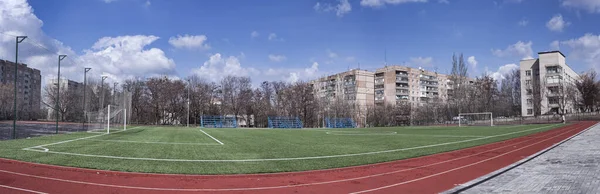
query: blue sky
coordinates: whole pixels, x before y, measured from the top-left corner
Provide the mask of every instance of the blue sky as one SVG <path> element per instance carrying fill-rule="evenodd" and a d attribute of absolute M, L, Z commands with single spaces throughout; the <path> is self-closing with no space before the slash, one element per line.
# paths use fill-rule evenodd
<path fill-rule="evenodd" d="M 359 0 L 299 0 L 295 1 L 267 0 L 244 1 L 240 0 L 180 0 L 176 1 L 156 0 L 65 0 L 61 1 L 31 0 L 20 4 L 31 5 L 29 19 L 13 15 L 13 20 L 27 22 L 34 17 L 43 23 L 30 26 L 12 27 L 10 19 L 0 19 L 0 30 L 12 34 L 25 33 L 32 37 L 29 41 L 38 42 L 54 53 L 65 52 L 71 56 L 65 67 L 65 74 L 79 80 L 79 68 L 90 66 L 99 74 L 110 74 L 115 80 L 135 76 L 168 75 L 181 78 L 194 74 L 213 80 L 221 78 L 215 74 L 238 74 L 251 76 L 256 83 L 265 80 L 305 80 L 358 67 L 371 70 L 384 65 L 384 55 L 388 63 L 419 67 L 446 73 L 450 70 L 450 60 L 453 53 L 463 53 L 470 66 L 471 77 L 487 72 L 497 77 L 518 65 L 520 59 L 537 56 L 536 52 L 559 49 L 569 57 L 567 63 L 577 72 L 600 67 L 600 2 L 596 0 Z M 54 74 L 51 63 L 55 61 L 49 52 L 38 54 L 33 51 L 23 54 L 24 60 L 48 75 Z M 0 58 L 10 56 L 15 41 L 6 39 L 1 45 Z M 48 60 L 42 60 L 34 55 L 45 55 Z M 138 56 L 128 58 L 122 55 Z"/>

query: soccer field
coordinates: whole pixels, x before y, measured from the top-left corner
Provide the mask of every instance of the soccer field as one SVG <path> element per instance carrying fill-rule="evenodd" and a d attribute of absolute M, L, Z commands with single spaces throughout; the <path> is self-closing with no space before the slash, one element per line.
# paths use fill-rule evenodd
<path fill-rule="evenodd" d="M 194 174 L 227 174 L 281 172 L 334 168 L 389 161 L 427 155 L 480 145 L 549 130 L 562 126 L 562 124 L 548 124 L 544 125 L 525 125 L 482 127 L 405 127 L 342 129 L 221 129 L 145 126 L 132 127 L 125 131 L 114 131 L 109 134 L 84 132 L 6 141 L 0 142 L 0 157 L 40 163 L 98 169 L 139 172 Z"/>

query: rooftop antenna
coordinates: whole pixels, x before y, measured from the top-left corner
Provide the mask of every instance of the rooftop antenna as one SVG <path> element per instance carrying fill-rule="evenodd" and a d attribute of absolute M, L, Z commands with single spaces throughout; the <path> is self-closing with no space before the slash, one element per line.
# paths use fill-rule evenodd
<path fill-rule="evenodd" d="M 384 64 L 387 68 L 387 49 L 384 49 Z"/>
<path fill-rule="evenodd" d="M 360 71 L 360 62 L 358 62 L 358 68 Z"/>

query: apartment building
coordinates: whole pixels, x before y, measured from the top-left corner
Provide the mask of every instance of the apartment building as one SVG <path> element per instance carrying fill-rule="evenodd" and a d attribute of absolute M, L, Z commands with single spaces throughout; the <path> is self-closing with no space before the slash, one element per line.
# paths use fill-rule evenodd
<path fill-rule="evenodd" d="M 401 103 L 407 103 L 413 106 L 416 106 L 435 101 L 446 101 L 448 96 L 448 91 L 452 89 L 452 84 L 447 75 L 425 70 L 421 68 L 415 68 L 393 65 L 395 66 L 387 66 L 376 70 L 374 78 L 374 103 L 380 105 L 385 103 L 395 105 Z"/>
<path fill-rule="evenodd" d="M 566 64 L 565 55 L 559 51 L 538 52 L 539 59 L 520 60 L 521 84 L 521 92 L 522 116 L 533 116 L 547 114 L 558 114 L 563 107 L 566 114 L 577 111 L 572 101 L 567 99 L 567 93 L 573 82 L 580 77 Z M 570 95 L 577 95 L 577 93 L 570 92 Z"/>
<path fill-rule="evenodd" d="M 74 91 L 79 92 L 83 91 L 83 83 L 78 82 L 61 77 L 60 80 L 60 91 Z M 48 85 L 48 87 L 56 87 L 57 85 L 58 79 L 56 78 L 48 78 L 47 81 L 46 85 Z M 52 108 L 49 108 L 47 114 L 47 119 L 51 120 L 55 118 L 56 114 Z M 62 96 L 61 94 L 61 98 L 65 98 L 68 96 Z M 50 102 L 50 100 L 47 101 Z M 54 104 L 51 105 L 54 106 Z M 63 94 L 65 93 L 60 93 Z"/>
<path fill-rule="evenodd" d="M 13 62 L 4 60 L 0 60 L 0 84 L 14 84 L 15 72 L 15 64 L 17 67 L 17 101 L 18 119 L 23 120 L 28 120 L 37 119 L 40 113 L 41 93 L 41 75 L 39 69 L 30 68 L 25 64 L 19 63 L 18 65 Z"/>
<path fill-rule="evenodd" d="M 364 118 L 366 118 L 367 107 L 374 104 L 373 95 L 374 97 L 374 77 L 374 73 L 364 70 L 355 69 L 324 77 L 311 81 L 316 97 L 322 101 L 332 103 L 338 101 L 342 101 L 351 106 L 356 110 L 355 120 L 359 126 L 363 125 Z M 328 107 L 324 107 L 325 110 Z"/>

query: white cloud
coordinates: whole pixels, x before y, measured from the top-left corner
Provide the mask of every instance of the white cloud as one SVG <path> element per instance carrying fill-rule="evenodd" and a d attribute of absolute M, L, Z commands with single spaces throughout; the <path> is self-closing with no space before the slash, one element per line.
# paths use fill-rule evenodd
<path fill-rule="evenodd" d="M 102 0 L 106 3 L 109 3 L 117 1 L 118 0 Z"/>
<path fill-rule="evenodd" d="M 561 4 L 562 6 L 571 8 L 584 10 L 589 12 L 590 13 L 600 13 L 600 1 L 596 0 L 561 0 L 562 2 Z"/>
<path fill-rule="evenodd" d="M 251 38 L 255 38 L 259 36 L 259 33 L 256 31 L 251 32 L 251 36 L 250 34 Z"/>
<path fill-rule="evenodd" d="M 549 20 L 546 24 L 546 26 L 549 30 L 557 32 L 562 32 L 564 28 L 570 25 L 570 22 L 565 22 L 561 14 L 557 14 Z"/>
<path fill-rule="evenodd" d="M 316 78 L 318 75 L 319 69 L 319 65 L 317 62 L 313 62 L 313 64 L 309 67 L 302 70 L 304 71 L 300 71 L 290 72 L 288 76 L 285 80 L 286 80 L 291 83 L 293 83 L 302 80 L 307 81 L 307 80 Z"/>
<path fill-rule="evenodd" d="M 322 3 L 318 2 L 313 7 L 313 9 L 319 12 L 335 12 L 337 17 L 342 17 L 346 14 L 350 12 L 352 9 L 352 7 L 348 0 L 338 0 L 339 3 L 335 5 L 329 4 L 330 3 L 326 3 L 320 4 Z"/>
<path fill-rule="evenodd" d="M 588 64 L 591 68 L 595 68 L 595 70 L 600 72 L 600 35 L 589 34 L 585 34 L 584 36 L 578 38 L 565 41 L 561 41 L 560 44 L 567 46 L 572 50 L 569 54 L 570 59 L 581 60 Z"/>
<path fill-rule="evenodd" d="M 410 63 L 416 66 L 421 67 L 432 67 L 433 65 L 433 61 L 432 57 L 427 57 L 425 58 L 421 57 L 418 57 L 414 58 L 410 58 Z"/>
<path fill-rule="evenodd" d="M 206 44 L 207 38 L 205 35 L 187 35 L 187 34 L 183 36 L 179 35 L 176 37 L 170 37 L 168 43 L 169 41 L 169 44 L 176 48 L 183 49 L 210 49 L 210 45 Z"/>
<path fill-rule="evenodd" d="M 271 61 L 276 62 L 281 62 L 286 60 L 287 59 L 286 56 L 282 55 L 277 55 L 271 54 L 269 55 L 268 56 L 268 57 Z"/>
<path fill-rule="evenodd" d="M 278 34 L 272 33 L 270 33 L 268 37 L 268 40 L 273 41 L 284 41 L 284 39 L 282 38 L 280 38 L 276 35 Z"/>
<path fill-rule="evenodd" d="M 449 4 L 451 3 L 447 0 L 438 0 L 438 3 Z"/>
<path fill-rule="evenodd" d="M 151 5 L 151 2 L 148 0 L 146 0 L 145 5 L 147 7 Z"/>
<path fill-rule="evenodd" d="M 550 43 L 550 50 L 560 50 L 560 42 L 556 40 Z"/>
<path fill-rule="evenodd" d="M 529 22 L 528 20 L 524 19 L 523 19 L 519 21 L 518 24 L 520 26 L 527 26 Z"/>
<path fill-rule="evenodd" d="M 175 64 L 172 59 L 168 58 L 162 50 L 157 48 L 146 48 L 160 37 L 143 35 L 131 36 L 107 37 L 100 38 L 89 50 L 84 50 L 82 55 L 79 55 L 61 42 L 46 35 L 42 30 L 43 22 L 36 16 L 28 3 L 24 0 L 14 0 L 12 1 L 0 1 L 0 32 L 16 35 L 28 35 L 27 39 L 19 45 L 19 62 L 25 62 L 31 67 L 40 69 L 43 83 L 50 77 L 56 77 L 57 68 L 56 67 L 58 54 L 67 54 L 67 58 L 61 62 L 61 76 L 78 81 L 82 81 L 81 73 L 84 67 L 91 67 L 92 71 L 88 73 L 88 78 L 97 78 L 103 73 L 115 78 L 109 81 L 115 81 L 136 76 L 144 77 L 156 75 L 175 75 Z M 14 38 L 0 33 L 0 57 L 14 56 Z"/>
<path fill-rule="evenodd" d="M 147 46 L 160 38 L 153 36 L 148 36 L 139 35 L 135 36 L 103 37 L 93 45 L 91 50 L 86 50 L 84 55 L 80 56 L 79 63 L 91 67 L 93 71 L 113 76 L 117 79 L 133 78 L 135 76 L 144 77 L 148 76 L 169 75 L 175 74 L 175 64 L 173 60 L 168 58 L 162 50 L 157 48 L 144 49 Z"/>
<path fill-rule="evenodd" d="M 329 49 L 326 50 L 326 51 L 329 58 L 337 58 L 338 57 L 337 53 L 333 52 Z"/>
<path fill-rule="evenodd" d="M 506 75 L 512 71 L 512 70 L 520 68 L 519 67 L 519 66 L 515 64 L 505 64 L 507 65 L 500 66 L 497 71 L 493 72 L 485 72 L 493 78 L 498 81 L 505 79 L 505 75 Z"/>
<path fill-rule="evenodd" d="M 471 68 L 475 69 L 476 68 L 478 63 L 475 57 L 474 56 L 470 56 L 469 58 L 468 56 L 467 62 L 471 67 Z"/>
<path fill-rule="evenodd" d="M 355 57 L 351 56 L 347 57 L 346 56 L 346 61 L 349 62 L 354 62 L 355 61 Z"/>
<path fill-rule="evenodd" d="M 228 75 L 245 76 L 250 76 L 257 75 L 261 72 L 253 68 L 243 68 L 238 58 L 234 56 L 224 57 L 219 52 L 213 55 L 198 68 L 192 69 L 192 73 L 193 73 L 210 81 L 218 82 L 224 77 Z"/>
<path fill-rule="evenodd" d="M 426 0 L 361 0 L 360 5 L 366 7 L 381 7 L 386 5 L 387 4 L 395 5 L 399 4 L 408 3 L 424 3 L 428 1 Z"/>
<path fill-rule="evenodd" d="M 516 56 L 518 57 L 522 57 L 522 59 L 531 59 L 533 54 L 533 51 L 531 47 L 532 46 L 532 42 L 531 41 L 527 42 L 518 41 L 518 42 L 512 45 L 509 45 L 505 50 L 497 49 L 492 49 L 492 53 L 496 56 L 501 57 L 512 57 Z"/>

